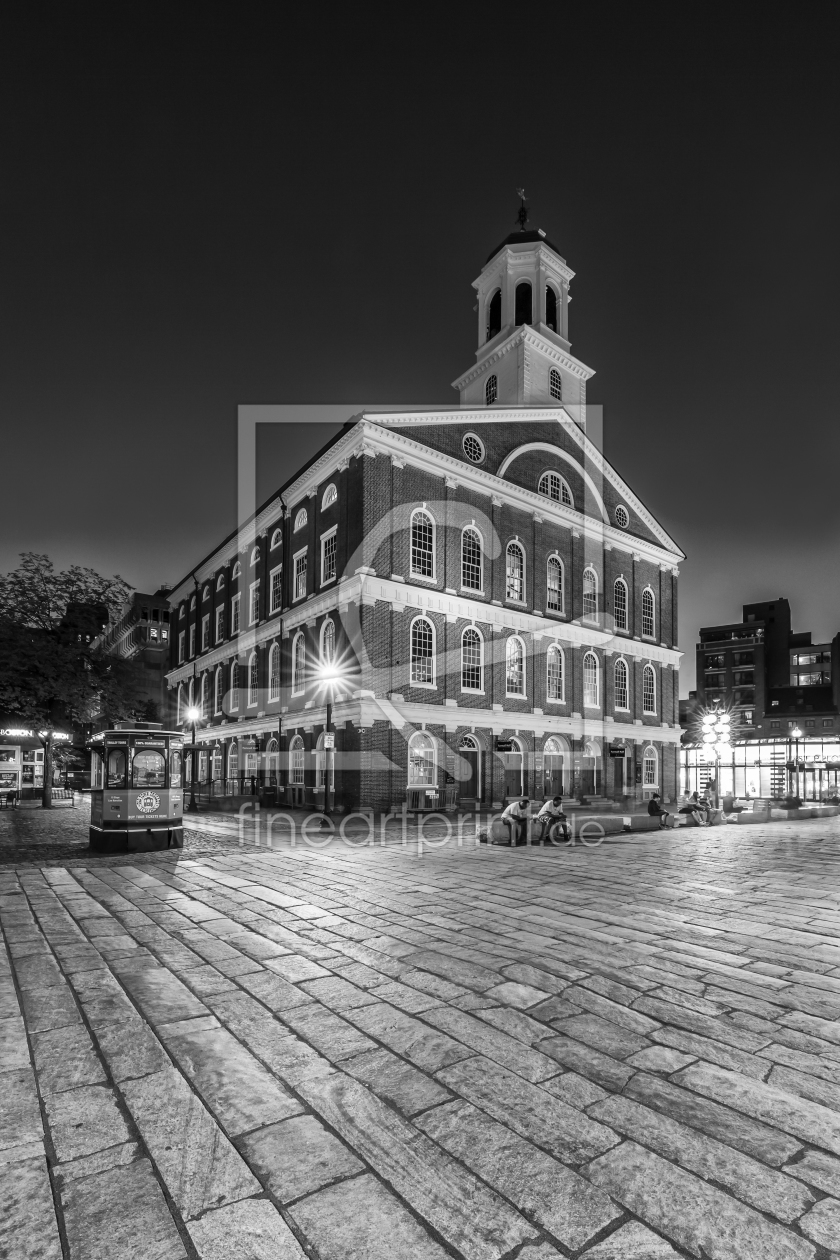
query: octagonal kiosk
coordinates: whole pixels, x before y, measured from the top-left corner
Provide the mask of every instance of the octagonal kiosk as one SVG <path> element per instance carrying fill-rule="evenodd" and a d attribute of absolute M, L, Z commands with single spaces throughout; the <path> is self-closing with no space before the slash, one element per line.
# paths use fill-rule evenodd
<path fill-rule="evenodd" d="M 90 848 L 100 852 L 115 853 L 180 848 L 183 843 L 182 733 L 153 729 L 130 728 L 101 731 L 86 744 L 91 752 L 91 799 Z"/>

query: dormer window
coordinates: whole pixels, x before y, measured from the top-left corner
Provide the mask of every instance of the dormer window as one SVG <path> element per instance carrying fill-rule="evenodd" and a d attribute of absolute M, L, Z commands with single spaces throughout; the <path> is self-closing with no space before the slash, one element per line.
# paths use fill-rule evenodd
<path fill-rule="evenodd" d="M 501 330 L 502 323 L 501 318 L 501 290 L 497 289 L 490 299 L 487 309 L 487 317 L 486 340 L 490 342 Z"/>
<path fill-rule="evenodd" d="M 496 401 L 498 391 L 497 376 L 494 374 L 487 378 L 485 389 L 485 401 L 488 406 L 492 404 Z"/>
<path fill-rule="evenodd" d="M 516 286 L 515 295 L 515 322 L 516 326 L 532 324 L 532 287 L 529 281 L 523 281 Z"/>
<path fill-rule="evenodd" d="M 305 527 L 308 521 L 308 517 L 306 508 L 301 508 L 298 512 L 295 518 L 294 529 L 295 532 Z"/>
<path fill-rule="evenodd" d="M 546 325 L 552 332 L 557 332 L 557 296 L 555 290 L 548 284 L 545 291 L 546 305 Z"/>

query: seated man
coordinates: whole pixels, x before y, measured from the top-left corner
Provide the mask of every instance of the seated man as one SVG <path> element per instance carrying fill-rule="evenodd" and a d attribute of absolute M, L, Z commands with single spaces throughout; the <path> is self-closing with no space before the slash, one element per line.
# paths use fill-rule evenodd
<path fill-rule="evenodd" d="M 664 810 L 661 806 L 660 793 L 654 792 L 648 804 L 648 814 L 653 817 L 658 817 L 660 830 L 668 826 L 667 820 L 670 816 L 669 812 Z"/>
<path fill-rule="evenodd" d="M 566 816 L 562 809 L 562 796 L 556 796 L 546 800 L 536 816 L 541 825 L 540 841 L 545 842 L 547 836 L 553 843 L 558 830 L 562 830 L 564 839 L 567 843 L 569 839 L 569 830 Z"/>
<path fill-rule="evenodd" d="M 511 802 L 502 813 L 501 821 L 508 825 L 510 833 L 510 846 L 524 845 L 527 841 L 527 823 L 529 802 L 527 798 L 521 798 Z"/>

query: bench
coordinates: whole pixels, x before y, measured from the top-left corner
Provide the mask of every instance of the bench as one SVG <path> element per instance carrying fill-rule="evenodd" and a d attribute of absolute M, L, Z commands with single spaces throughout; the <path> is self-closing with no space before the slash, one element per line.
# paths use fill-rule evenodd
<path fill-rule="evenodd" d="M 54 806 L 57 803 L 69 804 L 71 807 L 75 807 L 75 793 L 73 789 L 65 788 L 52 788 L 52 801 Z"/>

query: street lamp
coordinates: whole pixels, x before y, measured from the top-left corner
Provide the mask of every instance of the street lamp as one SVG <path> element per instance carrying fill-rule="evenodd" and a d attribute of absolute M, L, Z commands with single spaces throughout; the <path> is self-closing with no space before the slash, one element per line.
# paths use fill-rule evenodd
<path fill-rule="evenodd" d="M 715 808 L 719 806 L 719 793 L 720 783 L 719 778 L 721 757 L 732 756 L 731 733 L 731 720 L 728 714 L 720 710 L 714 710 L 703 715 L 701 727 L 702 735 L 702 755 L 707 764 L 715 764 Z"/>
<path fill-rule="evenodd" d="M 335 734 L 332 730 L 332 705 L 335 692 L 344 682 L 346 676 L 340 662 L 329 660 L 318 670 L 318 681 L 327 689 L 326 718 L 324 732 L 324 806 L 321 824 L 323 828 L 329 826 L 330 804 L 330 792 L 334 790 L 334 762 Z"/>
<path fill-rule="evenodd" d="M 790 732 L 788 737 L 795 741 L 795 761 L 796 787 L 795 796 L 800 797 L 799 770 L 799 740 L 803 738 L 803 733 L 797 725 Z"/>
<path fill-rule="evenodd" d="M 195 795 L 196 765 L 196 727 L 202 711 L 194 705 L 187 708 L 186 717 L 192 728 L 192 750 L 190 756 L 191 767 L 190 780 L 190 801 L 188 807 L 188 812 L 194 813 L 198 811 Z"/>

